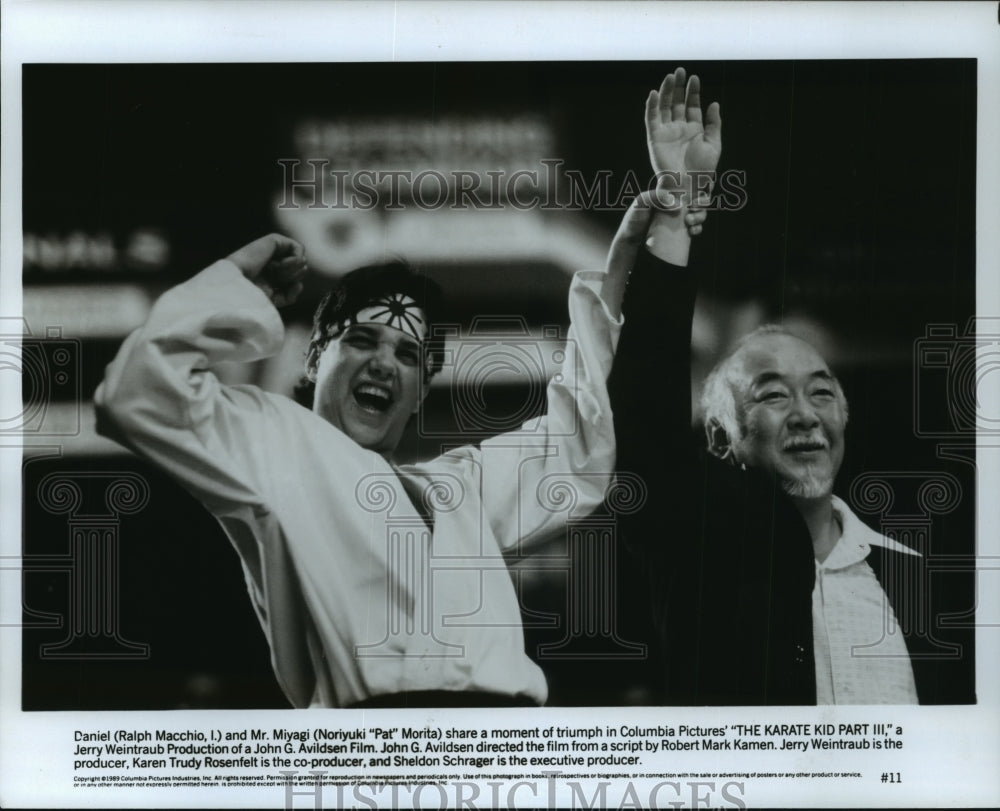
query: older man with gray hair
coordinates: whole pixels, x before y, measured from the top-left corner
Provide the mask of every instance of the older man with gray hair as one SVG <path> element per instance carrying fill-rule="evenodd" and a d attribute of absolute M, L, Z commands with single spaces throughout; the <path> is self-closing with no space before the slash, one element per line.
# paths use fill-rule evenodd
<path fill-rule="evenodd" d="M 920 557 L 913 550 L 866 527 L 832 491 L 843 457 L 848 408 L 840 383 L 816 348 L 781 326 L 766 325 L 743 337 L 708 376 L 702 399 L 708 453 L 698 452 L 690 440 L 690 340 L 697 279 L 685 266 L 692 232 L 681 227 L 693 206 L 683 205 L 650 211 L 647 246 L 637 253 L 623 308 L 626 321 L 609 385 L 619 448 L 618 469 L 640 475 L 650 494 L 645 506 L 622 520 L 626 541 L 641 556 L 648 575 L 655 627 L 663 662 L 662 701 L 669 704 L 908 704 L 940 700 L 940 676 L 917 666 L 897 620 L 908 602 L 925 598 L 915 590 Z M 697 81 L 685 85 L 681 71 L 659 93 L 667 96 L 646 119 L 654 170 L 663 170 L 658 133 L 665 121 L 692 150 L 711 140 L 715 162 L 721 150 L 719 127 L 702 128 Z M 670 172 L 673 198 L 689 202 L 695 198 L 684 172 Z M 691 165 L 671 158 L 670 170 Z"/>

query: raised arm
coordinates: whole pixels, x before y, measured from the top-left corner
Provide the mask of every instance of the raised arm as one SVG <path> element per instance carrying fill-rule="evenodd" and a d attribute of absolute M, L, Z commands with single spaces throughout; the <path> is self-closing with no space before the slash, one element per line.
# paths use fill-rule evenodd
<path fill-rule="evenodd" d="M 658 181 L 656 190 L 641 194 L 627 210 L 609 251 L 604 274 L 579 274 L 571 290 L 570 309 L 573 322 L 562 381 L 577 380 L 573 388 L 555 379 L 548 387 L 548 412 L 542 423 L 522 431 L 482 443 L 487 509 L 501 538 L 510 543 L 558 523 L 556 515 L 539 509 L 538 483 L 550 475 L 563 475 L 574 481 L 575 497 L 581 510 L 599 503 L 619 452 L 618 470 L 655 474 L 657 462 L 650 453 L 650 441 L 675 447 L 689 439 L 690 413 L 689 357 L 694 288 L 691 274 L 684 272 L 692 234 L 698 234 L 705 219 L 704 206 L 721 149 L 719 106 L 709 107 L 708 128 L 702 126 L 697 76 L 686 86 L 681 68 L 650 94 L 646 110 L 648 142 Z M 616 342 L 624 300 L 627 341 Z M 613 359 L 613 380 L 607 380 Z M 656 400 L 665 387 L 667 398 Z"/>
<path fill-rule="evenodd" d="M 217 514 L 259 498 L 245 456 L 252 451 L 253 427 L 268 420 L 269 401 L 263 393 L 246 387 L 223 387 L 210 369 L 223 361 L 252 361 L 277 352 L 283 338 L 283 325 L 273 303 L 286 303 L 295 295 L 304 264 L 301 247 L 284 237 L 272 234 L 248 245 L 164 294 L 155 304 L 145 325 L 128 336 L 95 393 L 98 431 L 113 438 L 174 476 Z"/>
<path fill-rule="evenodd" d="M 700 78 L 695 74 L 685 83 L 686 72 L 682 67 L 665 77 L 659 90 L 652 90 L 646 100 L 646 121 L 647 141 L 652 168 L 656 174 L 658 198 L 663 202 L 652 222 L 649 234 L 649 246 L 652 253 L 659 258 L 678 266 L 687 266 L 690 237 L 701 233 L 721 151 L 721 114 L 718 102 L 710 104 L 703 117 L 700 94 Z"/>
<path fill-rule="evenodd" d="M 655 418 L 669 421 L 657 427 L 650 419 L 647 429 L 677 437 L 690 428 L 689 376 L 690 372 L 690 335 L 695 289 L 693 274 L 680 270 L 687 267 L 692 237 L 701 233 L 721 151 L 721 112 L 718 102 L 713 102 L 702 117 L 700 78 L 694 74 L 688 80 L 683 67 L 665 76 L 659 89 L 650 91 L 645 106 L 647 143 L 651 164 L 657 179 L 655 194 L 638 198 L 619 232 L 621 249 L 609 257 L 609 275 L 627 278 L 637 268 L 624 307 L 626 320 L 614 374 L 613 406 L 621 424 L 649 417 L 654 409 L 633 410 L 646 397 L 639 382 L 622 370 L 656 363 L 665 374 L 668 388 Z M 637 237 L 646 222 L 645 251 L 638 248 Z"/>
<path fill-rule="evenodd" d="M 658 181 L 652 208 L 641 197 L 636 203 L 640 210 L 625 216 L 618 255 L 612 254 L 629 281 L 623 303 L 624 323 L 609 385 L 618 449 L 618 470 L 639 474 L 661 503 L 665 497 L 683 498 L 683 466 L 692 461 L 691 424 L 690 345 L 696 285 L 696 274 L 686 269 L 692 237 L 700 232 L 715 170 L 721 153 L 721 118 L 718 104 L 710 104 L 703 123 L 698 76 L 685 82 L 685 71 L 680 67 L 647 97 L 645 113 L 649 153 Z M 651 527 L 657 520 L 663 503 L 649 506 Z"/>
<path fill-rule="evenodd" d="M 259 287 L 276 307 L 287 306 L 295 301 L 303 289 L 302 278 L 307 268 L 303 246 L 296 241 L 282 235 L 273 233 L 257 239 L 229 255 L 227 259 L 238 267 L 245 277 Z"/>
<path fill-rule="evenodd" d="M 546 532 L 565 522 L 570 514 L 555 508 L 543 495 L 546 487 L 554 493 L 570 493 L 579 515 L 599 505 L 615 468 L 615 441 L 607 383 L 618 341 L 622 300 L 629 275 L 645 240 L 653 212 L 650 191 L 637 198 L 627 211 L 610 248 L 604 273 L 583 271 L 575 276 L 568 296 L 571 324 L 561 372 L 548 383 L 546 416 L 530 422 L 522 431 L 504 434 L 483 442 L 475 458 L 483 473 L 483 504 L 502 546 L 508 546 Z"/>
<path fill-rule="evenodd" d="M 692 237 L 701 233 L 721 151 L 721 115 L 718 103 L 713 102 L 702 117 L 699 76 L 694 76 L 685 84 L 685 70 L 680 68 L 664 78 L 659 90 L 652 90 L 646 100 L 645 116 L 648 150 L 657 181 L 654 193 L 641 194 L 626 213 L 609 254 L 606 276 L 601 295 L 614 317 L 620 314 L 626 286 L 641 246 L 645 242 L 653 256 L 678 267 L 687 266 Z"/>

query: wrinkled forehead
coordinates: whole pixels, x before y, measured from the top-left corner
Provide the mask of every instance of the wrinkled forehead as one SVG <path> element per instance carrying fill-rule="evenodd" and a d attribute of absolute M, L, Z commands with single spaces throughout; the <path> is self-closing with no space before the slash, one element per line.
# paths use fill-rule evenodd
<path fill-rule="evenodd" d="M 832 379 L 833 375 L 824 359 L 811 344 L 795 336 L 779 333 L 756 336 L 739 349 L 733 359 L 732 369 L 734 381 L 744 385 L 750 385 L 757 379 L 776 376 L 789 379 L 806 378 L 821 374 Z"/>
<path fill-rule="evenodd" d="M 413 298 L 400 292 L 378 297 L 370 301 L 349 320 L 349 324 L 376 324 L 392 328 L 401 332 L 420 343 L 426 338 L 428 330 L 426 314 Z"/>

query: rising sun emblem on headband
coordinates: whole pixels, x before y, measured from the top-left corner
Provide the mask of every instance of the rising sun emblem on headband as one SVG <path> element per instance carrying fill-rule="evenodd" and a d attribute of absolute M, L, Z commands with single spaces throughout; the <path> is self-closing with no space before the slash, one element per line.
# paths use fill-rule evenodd
<path fill-rule="evenodd" d="M 402 293 L 397 293 L 383 296 L 368 303 L 355 317 L 355 323 L 379 323 L 399 330 L 420 341 L 424 339 L 427 329 L 424 312 L 414 299 Z"/>

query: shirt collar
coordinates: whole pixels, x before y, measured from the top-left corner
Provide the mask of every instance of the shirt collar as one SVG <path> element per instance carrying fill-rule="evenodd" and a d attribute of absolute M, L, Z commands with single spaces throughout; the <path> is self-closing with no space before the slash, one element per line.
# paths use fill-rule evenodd
<path fill-rule="evenodd" d="M 866 559 L 870 553 L 872 545 L 919 557 L 919 553 L 907 546 L 876 532 L 859 519 L 849 507 L 838 496 L 832 496 L 832 509 L 841 526 L 841 536 L 828 557 L 820 566 L 826 569 L 842 569 Z"/>

